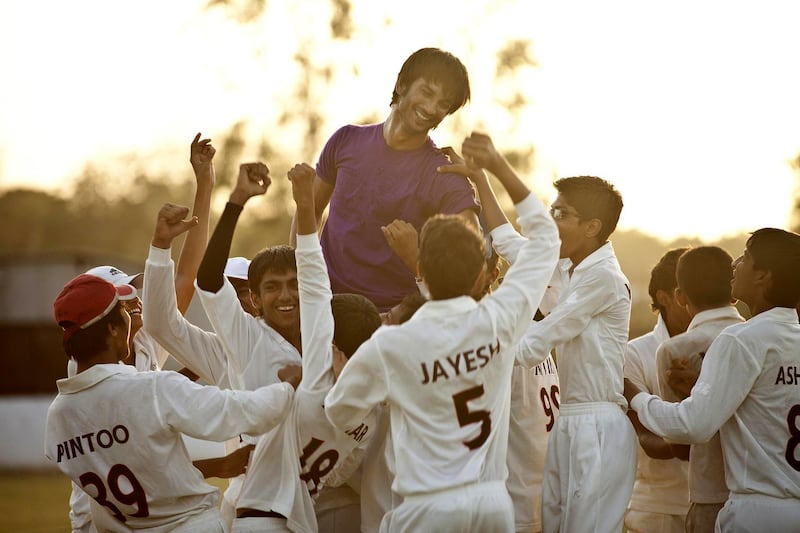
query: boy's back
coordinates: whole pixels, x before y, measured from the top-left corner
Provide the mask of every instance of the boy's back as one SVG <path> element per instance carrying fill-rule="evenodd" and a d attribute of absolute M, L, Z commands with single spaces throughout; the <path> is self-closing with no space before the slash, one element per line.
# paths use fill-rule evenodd
<path fill-rule="evenodd" d="M 128 365 L 103 364 L 93 366 L 74 377 L 58 380 L 59 394 L 49 409 L 45 440 L 45 454 L 113 515 L 132 529 L 149 528 L 153 531 L 171 531 L 178 527 L 199 528 L 206 512 L 211 511 L 210 523 L 214 523 L 219 491 L 204 482 L 202 474 L 192 466 L 179 432 L 200 438 L 222 440 L 238 433 L 255 429 L 266 430 L 283 418 L 291 396 L 291 385 L 284 384 L 243 394 L 198 385 L 174 372 L 138 372 Z"/>

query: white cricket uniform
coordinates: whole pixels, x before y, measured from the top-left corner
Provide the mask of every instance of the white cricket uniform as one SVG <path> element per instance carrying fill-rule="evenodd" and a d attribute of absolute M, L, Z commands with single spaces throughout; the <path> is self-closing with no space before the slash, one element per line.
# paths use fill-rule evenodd
<path fill-rule="evenodd" d="M 512 375 L 509 434 L 507 462 L 509 474 L 506 485 L 514 506 L 515 532 L 541 532 L 541 490 L 545 458 L 549 435 L 555 424 L 559 409 L 559 380 L 555 363 L 549 354 L 546 360 L 532 368 L 526 368 L 518 364 L 514 365 Z"/>
<path fill-rule="evenodd" d="M 547 354 L 547 359 L 529 369 L 515 361 L 512 373 L 509 434 L 507 464 L 509 473 L 506 485 L 514 507 L 515 532 L 541 532 L 541 497 L 544 465 L 549 436 L 559 412 L 560 394 L 557 368 L 551 354 Z M 520 247 L 526 239 L 507 224 L 492 231 L 492 242 L 499 255 L 514 264 Z M 550 282 L 539 306 L 539 310 L 545 315 L 551 311 L 558 299 L 559 289 L 555 276 Z M 520 344 L 517 349 L 525 349 Z"/>
<path fill-rule="evenodd" d="M 744 321 L 734 306 L 727 306 L 703 311 L 696 314 L 692 319 L 686 331 L 667 340 L 659 347 L 656 356 L 659 388 L 659 396 L 666 401 L 675 402 L 684 399 L 668 385 L 666 373 L 674 359 L 688 358 L 692 370 L 699 374 L 705 353 L 716 337 L 727 327 Z M 707 530 L 714 521 L 717 513 L 728 497 L 719 432 L 707 442 L 692 444 L 689 462 L 689 498 L 692 504 L 687 521 L 687 530 Z"/>
<path fill-rule="evenodd" d="M 286 417 L 293 394 L 291 384 L 280 384 L 253 392 L 221 391 L 215 387 L 203 387 L 174 372 L 139 372 L 129 365 L 97 364 L 74 377 L 57 380 L 59 393 L 49 408 L 45 436 L 45 455 L 85 491 L 131 529 L 149 528 L 148 531 L 224 531 L 218 509 L 218 490 L 205 483 L 200 472 L 193 467 L 180 435 L 181 432 L 198 438 L 222 440 L 241 432 L 265 432 Z"/>
<path fill-rule="evenodd" d="M 522 340 L 518 359 L 527 366 L 538 363 L 555 347 L 561 388 L 561 406 L 555 429 L 551 432 L 546 459 L 542 497 L 542 528 L 544 532 L 585 530 L 593 527 L 600 531 L 618 531 L 622 529 L 623 519 L 632 491 L 635 476 L 637 443 L 634 430 L 624 411 L 628 406 L 623 394 L 623 367 L 627 342 L 631 300 L 628 284 L 609 241 L 580 262 L 570 276 L 571 261 L 567 258 L 559 261 L 558 268 L 560 291 L 558 303 L 541 321 L 533 323 Z"/>
<path fill-rule="evenodd" d="M 698 380 L 688 398 L 679 403 L 671 403 L 646 393 L 637 394 L 630 402 L 643 424 L 652 431 L 676 442 L 690 443 L 707 442 L 716 432 L 720 432 L 727 485 L 731 495 L 717 518 L 717 531 L 796 531 L 800 520 L 800 388 L 800 326 L 794 309 L 777 307 L 758 314 L 745 323 L 732 325 L 721 333 L 706 352 Z"/>
<path fill-rule="evenodd" d="M 135 335 L 133 341 L 135 360 L 134 368 L 140 372 L 160 369 L 170 355 L 168 351 L 164 348 L 142 327 Z M 90 498 L 77 484 L 72 483 L 70 499 L 70 510 L 69 515 L 72 528 L 74 533 L 92 533 L 98 530 L 92 524 L 94 520 L 103 519 L 102 514 L 95 519 L 92 515 L 98 513 L 90 508 Z M 67 367 L 67 377 L 74 377 L 77 373 L 77 362 L 70 358 Z M 111 518 L 111 527 L 119 522 Z M 117 528 L 118 531 L 125 530 Z"/>
<path fill-rule="evenodd" d="M 533 193 L 517 205 L 521 225 L 530 238 L 522 248 L 499 289 L 477 302 L 468 296 L 426 302 L 405 324 L 381 327 L 352 357 L 325 400 L 326 415 L 337 426 L 350 431 L 358 426 L 363 417 L 381 402 L 389 401 L 391 434 L 395 456 L 395 477 L 392 488 L 404 501 L 384 517 L 381 531 L 494 531 L 513 531 L 513 507 L 505 487 L 511 375 L 514 362 L 513 351 L 537 309 L 558 256 L 559 240 L 555 223 Z"/>
<path fill-rule="evenodd" d="M 685 517 L 689 507 L 688 488 L 688 462 L 675 458 L 663 460 L 650 458 L 639 446 L 636 478 L 625 522 L 628 531 L 644 533 L 683 533 Z M 626 377 L 640 389 L 652 393 L 657 393 L 659 389 L 656 365 L 656 355 L 659 345 L 671 337 L 660 313 L 653 330 L 629 342 L 627 348 L 624 372 Z"/>
<path fill-rule="evenodd" d="M 362 464 L 360 500 L 361 514 L 361 533 L 378 533 L 384 515 L 400 504 L 401 497 L 394 493 L 391 488 L 394 478 L 394 452 L 391 439 L 390 422 L 390 415 L 388 404 L 380 404 L 375 408 L 376 418 L 376 426 L 371 440 L 366 449 Z"/>
<path fill-rule="evenodd" d="M 253 390 L 262 386 L 278 382 L 277 372 L 284 366 L 291 364 L 301 365 L 300 355 L 296 348 L 271 327 L 261 318 L 253 317 L 242 309 L 235 290 L 229 280 L 225 277 L 223 287 L 216 293 L 202 290 L 195 284 L 197 293 L 215 332 L 222 345 L 227 361 L 227 372 L 231 388 L 241 390 Z M 237 501 L 245 476 L 239 476 L 229 480 L 229 486 L 224 495 L 226 508 L 233 512 L 237 506 Z M 256 438 L 242 434 L 242 444 L 256 444 Z"/>
<path fill-rule="evenodd" d="M 237 505 L 238 509 L 254 509 L 266 512 L 273 511 L 286 517 L 287 531 L 310 533 L 318 531 L 313 500 L 322 489 L 326 479 L 336 466 L 347 459 L 357 446 L 365 448 L 376 425 L 375 414 L 367 415 L 357 426 L 346 432 L 333 426 L 326 418 L 323 403 L 334 382 L 332 346 L 334 334 L 334 320 L 331 308 L 331 293 L 329 277 L 317 234 L 297 235 L 296 257 L 300 302 L 303 378 L 294 396 L 289 414 L 282 424 L 260 439 L 254 451 Z M 275 523 L 273 518 L 249 518 L 234 520 L 233 532 L 262 532 L 268 523 Z"/>

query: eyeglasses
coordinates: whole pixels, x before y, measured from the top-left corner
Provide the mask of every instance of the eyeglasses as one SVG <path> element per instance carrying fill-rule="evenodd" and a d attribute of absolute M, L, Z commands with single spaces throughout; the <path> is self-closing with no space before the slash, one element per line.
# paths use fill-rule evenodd
<path fill-rule="evenodd" d="M 570 216 L 574 216 L 580 218 L 580 215 L 576 212 L 569 211 L 565 208 L 561 207 L 556 207 L 550 206 L 549 212 L 554 220 L 558 221 L 563 220 Z"/>

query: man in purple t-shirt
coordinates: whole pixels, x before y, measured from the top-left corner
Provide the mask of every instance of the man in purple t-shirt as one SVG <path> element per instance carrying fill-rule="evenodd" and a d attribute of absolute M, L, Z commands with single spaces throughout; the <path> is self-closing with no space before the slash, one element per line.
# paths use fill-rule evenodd
<path fill-rule="evenodd" d="M 334 293 L 347 292 L 361 294 L 372 300 L 381 311 L 385 311 L 401 301 L 404 296 L 416 290 L 415 275 L 390 248 L 381 229 L 396 220 L 406 221 L 419 230 L 427 219 L 437 213 L 460 214 L 478 226 L 477 214 L 479 210 L 472 186 L 460 175 L 436 172 L 438 167 L 449 163 L 427 134 L 446 117 L 462 107 L 469 100 L 470 91 L 466 69 L 454 55 L 435 48 L 424 48 L 411 55 L 401 67 L 393 92 L 390 113 L 384 123 L 364 126 L 349 125 L 342 127 L 328 141 L 319 158 L 314 193 L 318 224 L 326 207 L 330 204 L 329 215 L 320 238 Z M 291 239 L 294 243 L 295 226 L 293 222 Z"/>

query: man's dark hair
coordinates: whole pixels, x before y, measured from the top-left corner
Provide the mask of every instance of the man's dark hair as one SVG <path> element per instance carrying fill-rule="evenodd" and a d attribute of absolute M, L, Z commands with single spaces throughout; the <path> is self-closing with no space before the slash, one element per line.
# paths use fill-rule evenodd
<path fill-rule="evenodd" d="M 352 294 L 335 294 L 332 299 L 331 305 L 334 322 L 334 343 L 344 354 L 349 359 L 362 343 L 368 339 L 381 324 L 381 320 L 379 312 L 375 305 L 368 299 L 362 295 Z"/>
<path fill-rule="evenodd" d="M 400 95 L 397 90 L 397 86 L 402 86 L 407 90 L 417 79 L 422 78 L 435 83 L 441 84 L 445 92 L 453 97 L 453 104 L 447 114 L 451 114 L 466 104 L 470 97 L 470 90 L 467 70 L 458 58 L 448 52 L 435 48 L 421 48 L 407 58 L 399 71 L 392 97 L 391 104 L 398 103 Z"/>
<path fill-rule="evenodd" d="M 79 361 L 88 359 L 108 349 L 107 339 L 109 332 L 108 325 L 125 329 L 125 321 L 121 313 L 122 302 L 118 301 L 110 312 L 97 322 L 84 329 L 77 329 L 69 338 L 62 341 L 63 348 L 67 356 Z M 70 321 L 58 324 L 63 327 L 69 327 L 73 325 Z"/>
<path fill-rule="evenodd" d="M 595 176 L 577 176 L 558 179 L 553 185 L 570 206 L 574 207 L 582 220 L 599 219 L 603 225 L 597 237 L 601 243 L 605 242 L 615 229 L 623 207 L 623 201 L 621 195 L 612 184 L 605 180 Z"/>
<path fill-rule="evenodd" d="M 752 233 L 746 243 L 746 249 L 752 257 L 754 268 L 758 270 L 772 272 L 772 287 L 764 296 L 769 302 L 779 307 L 788 307 L 795 308 L 800 300 L 800 235 L 780 229 L 772 228 L 762 228 Z"/>
<path fill-rule="evenodd" d="M 446 299 L 471 294 L 473 286 L 486 261 L 485 252 L 485 242 L 482 236 L 459 215 L 447 215 L 439 214 L 430 218 L 423 226 L 420 238 L 419 263 L 421 272 L 433 300 Z"/>
<path fill-rule="evenodd" d="M 260 294 L 260 285 L 263 277 L 267 272 L 279 274 L 297 270 L 294 248 L 288 245 L 277 245 L 265 249 L 257 253 L 250 263 L 248 270 L 248 285 L 251 291 L 256 294 Z"/>
<path fill-rule="evenodd" d="M 657 291 L 662 290 L 671 294 L 677 286 L 676 275 L 676 269 L 678 261 L 681 255 L 689 249 L 686 247 L 672 249 L 665 253 L 651 271 L 648 292 L 651 298 L 651 309 L 663 315 L 665 308 L 658 303 L 657 296 Z"/>
<path fill-rule="evenodd" d="M 732 257 L 724 250 L 716 246 L 702 246 L 688 249 L 679 259 L 676 272 L 678 286 L 695 306 L 705 308 L 720 307 L 731 304 L 731 282 L 733 275 Z"/>

